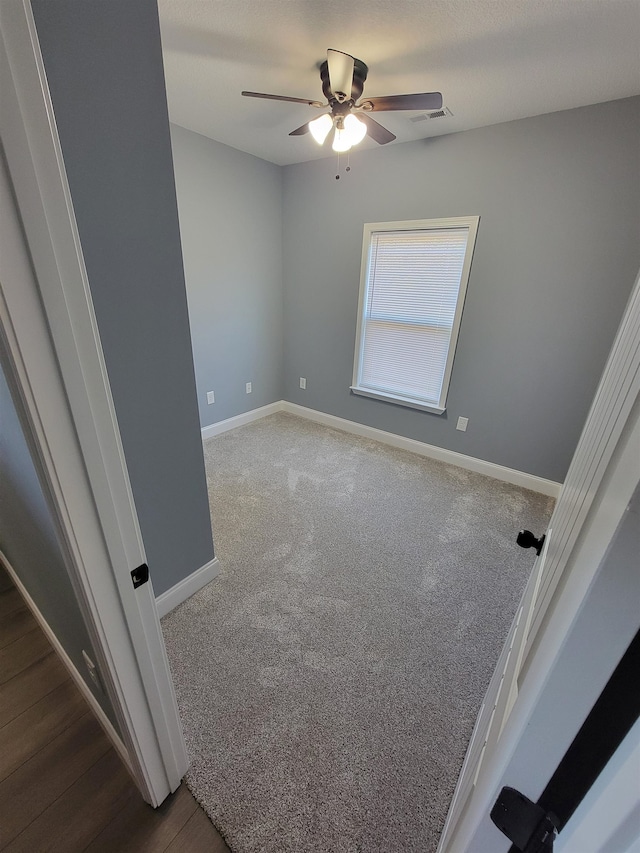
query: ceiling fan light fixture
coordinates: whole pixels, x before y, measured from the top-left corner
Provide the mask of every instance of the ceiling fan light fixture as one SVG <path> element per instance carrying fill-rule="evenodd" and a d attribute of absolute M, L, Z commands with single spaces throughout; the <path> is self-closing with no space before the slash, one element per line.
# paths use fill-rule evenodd
<path fill-rule="evenodd" d="M 332 147 L 334 151 L 342 153 L 348 151 L 355 145 L 362 141 L 367 131 L 367 126 L 351 113 L 344 118 L 338 117 L 335 122 L 335 133 Z"/>
<path fill-rule="evenodd" d="M 325 114 L 309 122 L 309 130 L 315 141 L 320 145 L 322 145 L 333 126 L 333 122 L 332 118 L 329 114 Z"/>
<path fill-rule="evenodd" d="M 442 94 L 438 92 L 391 95 L 360 100 L 368 73 L 367 64 L 349 54 L 329 48 L 326 60 L 319 67 L 323 94 L 328 103 L 290 96 L 244 91 L 243 96 L 293 103 L 304 104 L 329 111 L 315 120 L 307 122 L 289 133 L 292 138 L 310 133 L 319 145 L 323 145 L 333 127 L 332 147 L 335 152 L 347 152 L 367 135 L 380 146 L 395 141 L 396 136 L 375 120 L 369 113 L 373 112 L 410 111 L 427 110 L 431 112 L 442 110 Z M 352 110 L 359 111 L 364 122 L 352 114 Z"/>
<path fill-rule="evenodd" d="M 332 145 L 332 149 L 336 152 L 342 153 L 350 150 L 352 146 L 348 131 L 342 127 L 336 127 L 336 128 Z"/>
<path fill-rule="evenodd" d="M 362 141 L 367 133 L 367 126 L 353 114 L 348 114 L 344 120 L 344 128 L 350 140 L 352 146 L 356 145 Z"/>

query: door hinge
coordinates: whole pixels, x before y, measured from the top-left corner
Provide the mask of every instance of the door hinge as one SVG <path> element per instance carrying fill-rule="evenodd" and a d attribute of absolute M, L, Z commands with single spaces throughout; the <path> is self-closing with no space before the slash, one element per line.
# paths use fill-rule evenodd
<path fill-rule="evenodd" d="M 135 589 L 144 584 L 149 580 L 149 569 L 147 564 L 143 563 L 135 569 L 131 571 L 131 575 L 134 589 Z"/>
<path fill-rule="evenodd" d="M 554 841 L 558 833 L 558 820 L 554 814 L 545 810 L 512 787 L 503 787 L 490 813 L 491 820 L 512 843 L 516 849 L 525 853 L 550 853 L 553 849 Z"/>

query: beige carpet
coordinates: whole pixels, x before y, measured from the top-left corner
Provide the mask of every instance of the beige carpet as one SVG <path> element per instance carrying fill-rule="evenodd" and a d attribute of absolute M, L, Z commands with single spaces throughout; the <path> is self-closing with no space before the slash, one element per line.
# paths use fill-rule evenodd
<path fill-rule="evenodd" d="M 543 533 L 552 509 L 551 498 L 280 413 L 205 442 L 205 451 L 216 551 L 222 566 L 222 575 L 162 620 L 192 765 L 186 782 L 236 853 L 365 853 L 399 851 L 434 853 L 478 709 L 535 555 L 514 545 L 522 526 Z"/>

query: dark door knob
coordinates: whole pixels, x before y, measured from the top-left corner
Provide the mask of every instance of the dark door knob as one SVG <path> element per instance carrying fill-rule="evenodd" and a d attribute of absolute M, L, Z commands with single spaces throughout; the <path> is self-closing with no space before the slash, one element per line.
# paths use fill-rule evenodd
<path fill-rule="evenodd" d="M 536 549 L 536 553 L 539 557 L 545 540 L 545 535 L 537 539 L 532 532 L 528 530 L 521 530 L 517 536 L 517 544 L 521 547 L 527 549 L 533 547 Z"/>

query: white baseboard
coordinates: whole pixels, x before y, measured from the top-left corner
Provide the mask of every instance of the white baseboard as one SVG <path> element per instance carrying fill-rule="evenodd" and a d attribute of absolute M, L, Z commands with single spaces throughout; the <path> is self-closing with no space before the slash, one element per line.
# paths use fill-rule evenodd
<path fill-rule="evenodd" d="M 201 429 L 202 439 L 204 440 L 252 422 L 267 416 L 283 410 L 283 401 L 278 401 L 267 405 L 207 426 Z"/>
<path fill-rule="evenodd" d="M 282 400 L 206 427 L 202 429 L 203 440 L 275 413 L 283 411 L 339 430 L 377 441 L 455 466 L 478 473 L 549 496 L 557 498 L 562 484 L 530 474 L 402 436 Z"/>
<path fill-rule="evenodd" d="M 552 497 L 557 498 L 562 484 L 523 472 L 398 435 L 322 412 L 304 407 L 287 401 L 282 401 L 280 410 L 305 418 L 330 427 L 377 441 L 427 457 L 469 470 Z"/>
<path fill-rule="evenodd" d="M 37 606 L 4 553 L 0 550 L 0 561 L 10 576 L 32 614 L 63 664 L 108 738 L 116 750 L 134 780 L 136 778 L 130 762 L 128 751 L 115 729 L 94 695 Z"/>
<path fill-rule="evenodd" d="M 163 617 L 184 601 L 189 598 L 212 580 L 219 574 L 220 568 L 219 561 L 216 558 L 192 573 L 156 598 L 156 604 L 159 618 Z"/>

